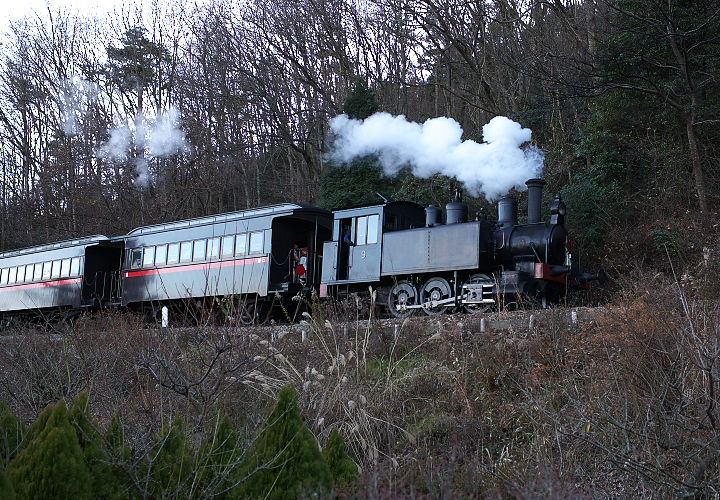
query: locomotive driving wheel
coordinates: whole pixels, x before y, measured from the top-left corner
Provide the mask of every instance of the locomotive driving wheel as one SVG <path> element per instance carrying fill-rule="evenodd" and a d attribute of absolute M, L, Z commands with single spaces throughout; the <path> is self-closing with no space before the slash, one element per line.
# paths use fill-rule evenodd
<path fill-rule="evenodd" d="M 405 306 L 417 305 L 418 293 L 412 282 L 403 280 L 396 283 L 390 290 L 388 294 L 387 306 L 392 315 L 398 318 L 405 318 L 415 313 L 416 309 L 409 309 Z"/>
<path fill-rule="evenodd" d="M 464 284 L 473 284 L 494 285 L 495 281 L 492 277 L 486 274 L 476 274 L 471 276 Z M 475 303 L 477 304 L 464 304 L 463 307 L 467 313 L 486 312 L 491 309 L 493 304 Z"/>
<path fill-rule="evenodd" d="M 452 297 L 452 290 L 448 281 L 440 277 L 432 277 L 423 286 L 420 292 L 420 302 L 423 306 L 422 308 L 425 313 L 429 315 L 438 315 L 444 313 L 455 304 L 450 303 L 444 304 L 436 304 L 437 302 L 446 300 Z"/>

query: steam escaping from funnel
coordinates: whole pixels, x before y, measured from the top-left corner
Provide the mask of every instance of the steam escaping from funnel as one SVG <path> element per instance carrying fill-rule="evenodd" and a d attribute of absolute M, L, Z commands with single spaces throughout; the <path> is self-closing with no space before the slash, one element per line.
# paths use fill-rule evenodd
<path fill-rule="evenodd" d="M 179 126 L 180 114 L 176 108 L 171 107 L 162 111 L 155 117 L 149 117 L 142 113 L 138 114 L 130 124 L 120 124 L 109 131 L 109 139 L 96 150 L 96 156 L 109 161 L 124 161 L 135 154 L 134 164 L 136 173 L 135 183 L 140 186 L 147 186 L 151 179 L 147 158 L 165 158 L 190 151 L 190 147 L 186 140 L 185 134 Z"/>
<path fill-rule="evenodd" d="M 495 200 L 513 188 L 524 191 L 526 179 L 541 176 L 545 156 L 539 148 L 531 145 L 522 150 L 521 145 L 531 140 L 533 132 L 504 116 L 497 116 L 483 127 L 483 143 L 461 139 L 463 131 L 458 122 L 448 117 L 432 118 L 421 124 L 409 121 L 403 116 L 394 116 L 384 112 L 375 114 L 364 120 L 351 119 L 346 115 L 340 115 L 330 120 L 330 127 L 334 135 L 334 141 L 328 158 L 338 163 L 346 164 L 357 158 L 369 155 L 376 155 L 386 175 L 394 175 L 408 166 L 417 177 L 426 178 L 436 174 L 446 175 L 462 182 L 469 193 L 474 196 L 484 195 L 489 201 Z"/>

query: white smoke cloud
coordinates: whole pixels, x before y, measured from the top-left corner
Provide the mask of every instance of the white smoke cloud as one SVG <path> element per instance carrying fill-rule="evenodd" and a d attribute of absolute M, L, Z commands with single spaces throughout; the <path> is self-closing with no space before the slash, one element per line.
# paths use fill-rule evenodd
<path fill-rule="evenodd" d="M 162 111 L 154 118 L 141 113 L 136 116 L 131 124 L 120 124 L 109 131 L 109 139 L 96 150 L 96 156 L 111 161 L 122 161 L 127 159 L 134 150 L 139 154 L 135 160 L 136 178 L 135 183 L 142 186 L 148 186 L 150 179 L 147 158 L 164 158 L 190 151 L 190 146 L 187 141 L 185 134 L 179 127 L 180 113 L 176 108 L 171 107 Z"/>
<path fill-rule="evenodd" d="M 512 188 L 525 189 L 524 181 L 542 174 L 544 155 L 539 148 L 532 146 L 521 149 L 521 145 L 531 140 L 532 131 L 505 117 L 497 116 L 483 127 L 483 144 L 471 140 L 461 141 L 463 130 L 454 119 L 443 117 L 431 119 L 422 124 L 408 121 L 404 116 L 394 116 L 387 113 L 377 113 L 364 120 L 351 119 L 346 115 L 340 115 L 330 120 L 330 126 L 335 138 L 328 158 L 340 163 L 348 163 L 356 158 L 368 155 L 376 155 L 386 174 L 393 175 L 405 167 L 411 168 L 414 175 L 424 178 L 437 174 L 453 177 L 462 182 L 469 193 L 474 196 L 482 194 L 491 201 L 505 194 Z"/>
<path fill-rule="evenodd" d="M 87 114 L 90 104 L 97 97 L 99 90 L 97 85 L 82 78 L 76 75 L 68 79 L 60 85 L 60 91 L 59 102 L 61 115 L 60 118 L 60 126 L 63 132 L 69 136 L 77 136 L 80 132 L 80 119 Z"/>

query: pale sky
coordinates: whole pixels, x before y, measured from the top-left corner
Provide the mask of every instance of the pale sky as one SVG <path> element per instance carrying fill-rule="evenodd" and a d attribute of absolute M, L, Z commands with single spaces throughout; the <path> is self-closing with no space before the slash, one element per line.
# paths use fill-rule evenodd
<path fill-rule="evenodd" d="M 0 0 L 0 21 L 5 29 L 11 20 L 17 19 L 33 13 L 33 11 L 42 12 L 46 11 L 49 3 L 51 7 L 65 7 L 72 10 L 78 10 L 84 12 L 94 11 L 96 14 L 100 15 L 107 11 L 112 10 L 113 6 L 122 3 L 117 0 L 52 0 L 49 2 L 47 0 Z"/>

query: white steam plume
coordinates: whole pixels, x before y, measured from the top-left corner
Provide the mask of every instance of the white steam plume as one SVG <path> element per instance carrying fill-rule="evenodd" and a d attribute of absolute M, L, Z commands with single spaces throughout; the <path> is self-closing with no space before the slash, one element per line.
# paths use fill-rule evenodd
<path fill-rule="evenodd" d="M 98 86 L 91 82 L 85 80 L 79 76 L 75 75 L 60 85 L 60 91 L 59 102 L 61 115 L 60 118 L 60 126 L 63 132 L 69 136 L 77 136 L 80 132 L 80 119 L 86 115 L 91 102 L 97 98 L 99 91 Z"/>
<path fill-rule="evenodd" d="M 405 167 L 411 168 L 414 175 L 426 178 L 438 173 L 452 177 L 462 182 L 469 193 L 474 196 L 482 194 L 491 201 L 505 194 L 512 188 L 525 189 L 524 181 L 542 174 L 544 155 L 539 148 L 532 146 L 521 149 L 521 145 L 531 140 L 532 131 L 505 117 L 497 116 L 483 127 L 483 143 L 461 139 L 463 131 L 457 121 L 444 117 L 430 119 L 422 124 L 408 121 L 404 116 L 394 116 L 387 113 L 377 113 L 364 120 L 349 119 L 347 115 L 340 115 L 330 120 L 330 126 L 335 138 L 329 158 L 340 163 L 348 163 L 356 158 L 372 154 L 377 155 L 386 175 L 394 175 Z"/>
<path fill-rule="evenodd" d="M 122 161 L 127 159 L 134 149 L 140 153 L 135 160 L 135 167 L 137 175 L 136 184 L 146 187 L 151 179 L 147 161 L 147 157 L 164 158 L 190 151 L 190 147 L 186 140 L 185 134 L 179 127 L 180 112 L 175 107 L 170 107 L 154 117 L 149 117 L 141 113 L 136 116 L 132 124 L 120 124 L 109 131 L 109 139 L 96 150 L 96 156 L 111 161 Z"/>

